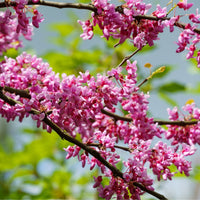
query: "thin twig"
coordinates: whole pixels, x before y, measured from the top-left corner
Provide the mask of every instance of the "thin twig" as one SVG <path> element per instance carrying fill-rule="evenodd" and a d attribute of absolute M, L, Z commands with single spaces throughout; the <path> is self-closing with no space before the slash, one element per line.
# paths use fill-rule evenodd
<path fill-rule="evenodd" d="M 77 3 L 72 3 L 56 2 L 50 1 L 40 0 L 36 3 L 33 3 L 32 0 L 29 0 L 27 5 L 37 5 L 53 7 L 60 8 L 58 9 L 65 8 L 71 8 L 80 9 L 89 10 L 95 12 L 98 10 L 91 4 Z M 16 6 L 16 2 L 10 1 L 9 3 L 3 2 L 0 3 L 0 8 L 14 6 Z"/>
<path fill-rule="evenodd" d="M 121 66 L 128 60 L 138 52 L 142 49 L 137 48 L 133 53 L 125 57 L 124 58 L 121 62 L 117 67 L 120 67 Z"/>
<path fill-rule="evenodd" d="M 147 79 L 149 78 L 146 78 L 137 86 L 140 87 L 149 80 Z"/>
<path fill-rule="evenodd" d="M 154 120 L 154 123 L 157 123 L 159 125 L 173 125 L 182 126 L 195 125 L 199 122 L 197 121 L 174 121 L 158 120 Z M 104 109 L 101 110 L 102 113 L 107 115 L 115 119 L 115 121 L 120 120 L 128 122 L 132 122 L 133 120 L 132 118 L 128 117 L 121 116 L 111 112 L 107 111 Z"/>
<path fill-rule="evenodd" d="M 106 115 L 111 117 L 115 119 L 116 121 L 119 120 L 130 122 L 134 121 L 133 120 L 132 118 L 121 116 L 108 111 L 104 109 L 101 109 L 101 111 L 103 114 L 107 114 Z"/>

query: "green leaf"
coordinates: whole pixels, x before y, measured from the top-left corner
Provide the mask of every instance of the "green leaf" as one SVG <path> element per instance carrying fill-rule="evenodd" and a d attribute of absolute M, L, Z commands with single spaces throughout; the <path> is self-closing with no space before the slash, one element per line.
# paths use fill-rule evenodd
<path fill-rule="evenodd" d="M 121 161 L 116 164 L 117 170 L 118 168 L 121 172 L 123 168 L 123 162 Z"/>
<path fill-rule="evenodd" d="M 170 81 L 172 82 L 167 83 L 163 85 L 162 85 L 158 88 L 159 92 L 166 92 L 171 93 L 182 92 L 186 90 L 185 84 L 184 86 L 182 83 L 176 82 Z"/>
<path fill-rule="evenodd" d="M 174 67 L 168 65 L 164 65 L 166 66 L 164 71 L 162 73 L 158 73 L 154 75 L 152 80 L 156 79 L 160 79 L 164 77 L 170 73 L 173 68 L 174 70 Z M 155 70 L 154 68 L 151 70 L 155 71 L 159 69 L 159 68 L 163 66 L 158 66 L 158 68 L 157 66 Z"/>
<path fill-rule="evenodd" d="M 180 177 L 184 178 L 187 176 L 183 173 L 180 173 L 177 168 L 173 163 L 171 166 L 169 166 L 170 171 L 175 173 L 176 174 L 173 176 L 178 177 L 180 178 Z"/>
<path fill-rule="evenodd" d="M 5 51 L 1 57 L 0 55 L 0 61 L 4 60 L 4 58 L 5 56 L 13 58 L 16 58 L 17 57 L 19 53 L 16 49 L 12 48 L 10 50 L 9 48 L 6 52 Z"/>
<path fill-rule="evenodd" d="M 141 90 L 145 93 L 149 92 L 149 91 L 153 90 L 153 87 L 151 81 L 148 81 L 148 82 L 142 85 Z"/>

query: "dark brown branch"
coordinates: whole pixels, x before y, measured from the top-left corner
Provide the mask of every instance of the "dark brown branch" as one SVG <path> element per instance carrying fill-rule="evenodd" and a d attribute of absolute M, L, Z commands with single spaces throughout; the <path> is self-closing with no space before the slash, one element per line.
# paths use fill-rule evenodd
<path fill-rule="evenodd" d="M 4 99 L 4 102 L 8 103 L 9 105 L 14 106 L 16 103 L 16 101 L 5 95 L 4 95 L 2 90 L 0 90 L 0 97 L 3 101 Z"/>
<path fill-rule="evenodd" d="M 136 49 L 133 53 L 125 57 L 124 58 L 121 62 L 117 67 L 120 67 L 121 66 L 128 60 L 141 50 L 142 49 Z"/>
<path fill-rule="evenodd" d="M 158 123 L 158 125 L 170 125 L 185 126 L 191 125 L 195 125 L 199 122 L 197 120 L 193 121 L 172 121 L 158 120 L 154 120 L 154 123 Z"/>
<path fill-rule="evenodd" d="M 174 125 L 181 126 L 194 125 L 198 123 L 198 121 L 172 121 L 158 120 L 154 120 L 154 123 L 157 123 L 159 125 Z M 120 120 L 130 122 L 134 121 L 133 120 L 132 118 L 121 116 L 105 110 L 103 108 L 101 111 L 102 113 L 107 115 L 113 118 L 114 118 L 115 121 Z"/>
<path fill-rule="evenodd" d="M 80 9 L 89 10 L 95 12 L 96 12 L 96 8 L 91 4 L 75 3 L 70 3 L 56 2 L 41 0 L 39 2 L 35 3 L 32 2 L 32 0 L 29 0 L 28 3 L 28 5 L 39 5 L 52 7 L 61 8 L 59 9 L 64 8 L 71 8 Z M 9 3 L 1 2 L 0 4 L 0 8 L 12 6 L 15 6 L 16 4 L 17 3 L 12 1 Z"/>
<path fill-rule="evenodd" d="M 114 147 L 122 150 L 127 151 L 131 153 L 132 151 L 130 148 L 117 145 L 114 145 Z M 102 145 L 98 143 L 89 143 L 85 145 L 90 146 L 94 146 L 100 148 L 102 147 Z"/>
<path fill-rule="evenodd" d="M 112 171 L 114 177 L 115 176 L 120 177 L 121 179 L 125 179 L 123 177 L 123 173 L 119 170 L 104 159 L 100 154 L 100 153 L 86 145 L 74 138 L 69 135 L 63 130 L 53 122 L 49 119 L 47 115 L 46 114 L 44 118 L 42 121 L 44 122 L 56 132 L 61 138 L 70 142 L 78 146 L 93 156 L 109 169 Z M 164 196 L 154 191 L 148 189 L 139 183 L 135 182 L 133 182 L 133 185 L 150 194 L 159 199 L 164 200 L 168 200 Z M 9 97 L 4 94 L 2 88 L 0 88 L 0 98 L 10 105 L 13 106 L 16 104 L 21 104 L 21 103 Z M 32 108 L 29 112 L 32 114 L 36 114 L 36 115 L 40 114 L 40 111 L 37 110 Z"/>
<path fill-rule="evenodd" d="M 132 119 L 132 118 L 121 116 L 113 113 L 105 110 L 106 109 L 101 109 L 101 111 L 102 113 L 107 115 L 115 119 L 116 121 L 119 120 L 130 122 L 134 121 Z"/>
<path fill-rule="evenodd" d="M 39 2 L 35 3 L 32 2 L 32 0 L 29 0 L 28 3 L 28 5 L 39 5 L 53 7 L 60 8 L 58 9 L 65 8 L 71 8 L 80 9 L 89 10 L 95 12 L 97 12 L 97 10 L 92 4 L 74 3 L 70 3 L 56 2 L 41 0 Z M 157 16 L 145 15 L 138 15 L 133 17 L 135 18 L 135 19 L 139 21 L 139 20 L 144 19 L 146 19 L 154 21 L 162 20 L 162 21 L 171 19 L 166 17 L 161 18 L 155 17 Z M 11 6 L 15 6 L 16 4 L 16 3 L 12 1 L 8 3 L 5 3 L 5 0 L 4 2 L 0 2 L 0 8 L 3 8 Z M 176 21 L 175 26 L 185 29 L 185 24 L 178 22 L 177 23 Z M 118 6 L 117 8 L 116 6 L 116 11 L 123 13 L 123 8 L 122 6 Z M 194 29 L 194 33 L 195 32 L 199 34 L 200 34 L 200 29 Z"/>
<path fill-rule="evenodd" d="M 140 87 L 149 80 L 147 79 L 149 78 L 146 78 L 137 86 Z"/>
<path fill-rule="evenodd" d="M 12 93 L 16 93 L 14 94 L 21 96 L 19 97 L 31 99 L 31 96 L 28 91 L 24 90 L 16 89 L 6 86 L 4 87 L 0 87 L 0 90 L 2 90 Z"/>
<path fill-rule="evenodd" d="M 170 20 L 170 18 L 165 17 L 161 18 L 155 17 L 157 16 L 145 15 L 138 15 L 133 17 L 137 20 L 146 19 L 154 21 L 159 21 L 159 20 L 163 21 L 166 20 Z M 174 25 L 180 28 L 185 29 L 186 25 L 183 23 L 177 22 L 176 21 Z M 197 33 L 198 34 L 200 34 L 200 29 L 194 29 L 193 31 Z"/>

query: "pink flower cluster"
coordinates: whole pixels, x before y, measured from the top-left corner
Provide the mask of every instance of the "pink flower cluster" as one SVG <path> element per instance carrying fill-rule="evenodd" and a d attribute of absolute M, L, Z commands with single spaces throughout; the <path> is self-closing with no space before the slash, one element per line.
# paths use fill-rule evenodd
<path fill-rule="evenodd" d="M 137 81 L 136 69 L 137 71 L 136 61 L 132 63 L 127 60 L 126 72 L 122 73 L 122 67 L 110 70 L 107 76 L 99 74 L 95 77 L 91 76 L 89 72 L 81 73 L 77 78 L 74 75 L 68 76 L 64 73 L 61 80 L 58 74 L 54 73 L 47 63 L 45 63 L 39 58 L 24 53 L 15 59 L 7 58 L 0 65 L 0 87 L 10 87 L 27 91 L 31 97 L 22 97 L 13 93 L 2 91 L 8 96 L 21 103 L 12 106 L 0 99 L 0 112 L 2 116 L 8 120 L 14 120 L 17 116 L 21 122 L 24 117 L 31 115 L 33 119 L 37 121 L 38 128 L 42 124 L 44 129 L 51 132 L 50 127 L 42 121 L 46 116 L 64 130 L 74 137 L 79 133 L 83 143 L 90 146 L 100 153 L 102 157 L 114 166 L 122 160 L 116 146 L 116 144 L 121 145 L 130 151 L 128 160 L 123 162 L 124 166 L 124 173 L 123 178 L 117 177 L 98 160 L 87 153 L 82 151 L 80 147 L 76 146 L 68 146 L 65 150 L 67 154 L 66 158 L 77 157 L 82 164 L 82 167 L 89 163 L 91 171 L 97 165 L 101 170 L 102 176 L 94 178 L 95 182 L 94 187 L 98 188 L 99 194 L 102 198 L 111 199 L 114 194 L 119 199 L 139 199 L 144 192 L 132 184 L 138 182 L 147 188 L 153 191 L 153 179 L 147 173 L 147 165 L 159 179 L 171 179 L 174 173 L 170 171 L 170 166 L 175 165 L 180 172 L 188 175 L 191 168 L 190 163 L 184 158 L 194 153 L 193 147 L 186 144 L 181 146 L 169 147 L 165 144 L 160 142 L 153 146 L 152 139 L 156 137 L 159 138 L 168 133 L 153 122 L 153 119 L 147 116 L 148 106 L 148 95 L 143 94 L 136 85 Z M 126 111 L 132 120 L 131 122 L 126 122 L 122 120 L 117 120 L 103 113 L 102 109 L 114 113 L 121 103 L 122 111 Z M 102 184 L 103 177 L 110 178 L 110 183 L 103 188 Z M 39 111 L 38 115 L 30 113 L 31 109 L 35 109 Z M 196 115 L 199 113 L 195 111 Z"/>
<path fill-rule="evenodd" d="M 23 33 L 23 36 L 28 40 L 32 39 L 31 38 L 32 32 L 32 27 L 29 28 L 27 32 L 18 32 L 17 29 L 18 25 L 17 24 L 17 18 L 15 14 L 14 16 L 8 8 L 5 12 L 0 12 L 0 55 L 8 49 L 13 48 L 17 49 L 22 46 L 22 43 L 20 39 L 20 37 Z"/>
<path fill-rule="evenodd" d="M 167 15 L 167 7 L 162 8 L 160 5 L 157 5 L 157 9 L 153 12 L 152 12 L 150 16 L 154 16 L 158 18 L 157 20 L 154 20 L 146 18 L 140 18 L 139 15 L 146 15 L 151 7 L 151 4 L 146 4 L 141 0 L 131 0 L 133 1 L 126 0 L 124 5 L 121 6 L 121 9 L 116 9 L 116 6 L 107 0 L 102 1 L 98 0 L 93 0 L 92 3 L 97 8 L 97 13 L 92 13 L 91 19 L 84 22 L 79 20 L 78 22 L 81 24 L 84 33 L 80 35 L 84 39 L 91 39 L 93 36 L 93 29 L 97 24 L 102 31 L 104 36 L 107 40 L 111 37 L 119 40 L 117 45 L 122 43 L 128 38 L 134 45 L 136 47 L 140 49 L 147 44 L 151 46 L 154 45 L 154 41 L 159 39 L 158 34 L 163 32 L 165 27 L 170 27 L 171 33 L 174 29 L 175 22 L 179 22 L 181 16 L 178 15 L 166 20 L 165 18 Z M 199 51 L 196 44 L 199 44 L 200 38 L 199 34 L 194 32 L 194 30 L 200 22 L 200 16 L 197 9 L 195 14 L 190 14 L 189 19 L 192 23 L 186 25 L 185 29 L 181 32 L 177 43 L 179 47 L 176 51 L 178 53 L 184 51 L 185 49 L 189 51 L 186 57 L 187 59 L 194 58 L 197 60 L 197 66 L 200 67 L 200 62 Z M 180 9 L 189 10 L 193 5 L 192 3 L 187 3 L 187 0 L 183 0 L 185 1 L 180 1 L 177 5 Z M 199 52 L 195 55 L 195 51 Z"/>
<path fill-rule="evenodd" d="M 193 3 L 187 3 L 187 0 L 185 0 L 178 2 L 177 5 L 179 8 L 184 8 L 182 9 L 186 10 L 190 9 L 193 5 Z"/>
<path fill-rule="evenodd" d="M 166 133 L 166 138 L 172 140 L 172 145 L 175 145 L 183 143 L 190 145 L 196 144 L 200 144 L 200 133 L 199 129 L 200 127 L 200 123 L 198 122 L 197 124 L 193 125 L 177 126 L 179 125 L 168 125 L 168 130 Z M 184 106 L 183 105 L 183 110 L 189 113 L 187 114 L 189 115 L 182 116 L 179 112 L 177 108 L 178 107 L 173 108 L 172 110 L 168 109 L 169 117 L 170 115 L 170 120 L 175 121 L 184 121 L 195 120 L 199 121 L 200 119 L 200 109 L 195 106 L 195 103 L 191 103 L 193 104 L 188 104 Z"/>
<path fill-rule="evenodd" d="M 5 12 L 0 12 L 0 48 L 0 54 L 1 56 L 3 52 L 10 48 L 14 48 L 18 49 L 21 44 L 19 41 L 19 33 L 16 33 L 16 18 L 13 16 L 12 15 L 10 10 L 6 10 Z"/>
<path fill-rule="evenodd" d="M 27 6 L 28 2 L 28 0 L 16 0 L 16 6 L 14 6 L 14 9 L 16 13 L 18 20 L 17 32 L 23 32 L 27 33 L 29 31 L 30 27 L 29 18 L 31 18 L 27 16 L 27 12 L 31 12 L 33 14 L 32 21 L 32 25 L 36 27 L 37 28 L 39 28 L 39 23 L 43 21 L 42 15 L 34 8 L 30 8 Z M 32 1 L 35 3 L 37 3 L 37 1 Z"/>
<path fill-rule="evenodd" d="M 97 0 L 93 0 L 92 3 L 97 9 L 97 13 L 92 13 L 92 22 L 88 21 L 84 22 L 79 21 L 83 28 L 84 33 L 80 36 L 84 39 L 91 39 L 93 35 L 93 26 L 98 25 L 103 32 L 104 37 L 108 40 L 110 36 L 119 40 L 119 44 L 123 43 L 126 39 L 130 39 L 131 41 L 136 47 L 141 48 L 147 43 L 151 46 L 153 45 L 153 41 L 158 39 L 158 33 L 163 32 L 164 27 L 161 23 L 156 21 L 142 20 L 138 20 L 134 18 L 134 16 L 146 14 L 152 5 L 143 3 L 142 0 L 136 1 L 126 1 L 126 4 L 123 5 L 123 13 L 117 11 L 115 5 L 110 3 L 106 0 L 102 1 Z M 153 14 L 158 17 L 166 17 L 166 10 L 158 6 L 158 10 Z"/>
<path fill-rule="evenodd" d="M 16 0 L 16 6 L 13 7 L 16 13 L 12 13 L 8 8 L 5 12 L 0 12 L 0 55 L 8 49 L 13 48 L 17 49 L 22 46 L 22 41 L 20 40 L 20 36 L 23 35 L 27 40 L 31 40 L 32 33 L 34 25 L 37 29 L 39 27 L 39 23 L 43 20 L 42 16 L 36 9 L 28 7 L 27 5 L 28 1 L 26 0 Z M 33 14 L 32 21 L 32 25 L 29 21 L 29 18 L 31 18 L 26 15 L 31 12 Z"/>
<path fill-rule="evenodd" d="M 179 46 L 176 51 L 178 53 L 184 51 L 185 49 L 189 51 L 188 52 L 186 56 L 187 59 L 194 58 L 197 60 L 197 67 L 200 67 L 200 50 L 197 49 L 197 45 L 199 44 L 200 40 L 200 35 L 196 33 L 193 31 L 195 27 L 194 25 L 193 27 L 189 24 L 187 24 L 185 28 L 186 29 L 182 31 L 179 36 L 178 39 L 177 45 Z M 197 55 L 195 56 L 194 57 L 195 51 L 197 51 Z M 189 48 L 188 46 L 189 44 Z"/>

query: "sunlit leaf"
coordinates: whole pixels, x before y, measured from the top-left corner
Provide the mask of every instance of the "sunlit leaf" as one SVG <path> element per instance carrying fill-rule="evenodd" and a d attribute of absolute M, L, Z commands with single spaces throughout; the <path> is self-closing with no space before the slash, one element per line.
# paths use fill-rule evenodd
<path fill-rule="evenodd" d="M 17 57 L 19 53 L 16 49 L 12 48 L 10 50 L 9 48 L 6 52 L 5 51 L 1 57 L 0 55 L 0 61 L 4 60 L 4 56 L 11 57 L 12 58 L 16 58 Z"/>
<path fill-rule="evenodd" d="M 194 103 L 194 99 L 188 99 L 185 104 L 185 105 Z"/>
<path fill-rule="evenodd" d="M 187 176 L 183 173 L 180 173 L 175 165 L 170 165 L 172 166 L 169 166 L 170 171 L 176 174 L 173 176 L 178 177 L 180 178 L 180 177 L 184 178 Z"/>

